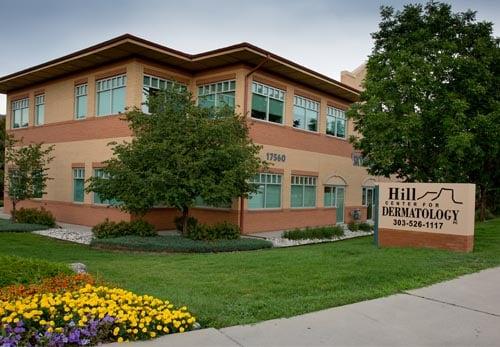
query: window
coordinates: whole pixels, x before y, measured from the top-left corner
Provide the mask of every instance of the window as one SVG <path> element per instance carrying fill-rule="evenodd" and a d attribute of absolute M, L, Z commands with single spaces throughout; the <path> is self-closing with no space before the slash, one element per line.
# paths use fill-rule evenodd
<path fill-rule="evenodd" d="M 257 192 L 250 194 L 248 201 L 248 209 L 281 208 L 281 191 L 282 175 L 278 174 L 260 173 L 255 176 L 250 182 L 257 186 Z"/>
<path fill-rule="evenodd" d="M 364 162 L 364 158 L 361 153 L 352 153 L 352 156 L 353 166 L 363 166 Z"/>
<path fill-rule="evenodd" d="M 78 119 L 82 119 L 86 117 L 87 113 L 87 91 L 88 87 L 87 84 L 83 84 L 75 86 L 75 118 Z"/>
<path fill-rule="evenodd" d="M 93 200 L 94 204 L 117 205 L 117 201 L 114 199 L 109 200 L 107 199 L 101 199 L 98 193 L 94 192 L 93 195 Z M 105 173 L 103 169 L 94 169 L 94 177 L 98 177 L 103 179 L 107 179 L 109 178 L 109 174 Z"/>
<path fill-rule="evenodd" d="M 44 112 L 45 106 L 44 108 L 45 102 L 45 96 L 46 95 L 42 94 L 40 95 L 36 95 L 35 98 L 35 125 L 40 125 L 44 124 Z"/>
<path fill-rule="evenodd" d="M 252 105 L 251 116 L 254 118 L 281 124 L 283 123 L 285 91 L 259 83 L 253 81 L 252 86 Z"/>
<path fill-rule="evenodd" d="M 231 208 L 232 204 L 232 202 L 225 203 L 218 205 L 211 205 L 205 202 L 203 198 L 199 196 L 195 199 L 194 207 L 217 208 L 222 208 L 227 209 Z"/>
<path fill-rule="evenodd" d="M 294 127 L 311 131 L 318 131 L 318 119 L 320 106 L 319 102 L 314 101 L 303 97 L 298 96 L 294 96 L 294 118 L 293 125 Z"/>
<path fill-rule="evenodd" d="M 84 200 L 84 187 L 85 173 L 85 169 L 83 168 L 74 168 L 73 171 L 73 201 L 76 202 L 83 202 Z"/>
<path fill-rule="evenodd" d="M 142 112 L 149 113 L 147 102 L 148 97 L 158 91 L 167 89 L 171 88 L 175 85 L 179 85 L 181 90 L 187 90 L 187 87 L 174 81 L 161 78 L 149 75 L 143 75 L 143 85 L 142 108 Z"/>
<path fill-rule="evenodd" d="M 125 99 L 126 77 L 125 75 L 120 75 L 112 78 L 100 80 L 96 82 L 97 98 L 97 115 L 99 116 L 117 114 L 124 111 L 125 107 Z"/>
<path fill-rule="evenodd" d="M 316 184 L 317 178 L 308 176 L 292 176 L 291 181 L 291 207 L 297 208 L 304 207 L 316 207 Z"/>
<path fill-rule="evenodd" d="M 327 125 L 326 134 L 330 135 L 345 139 L 347 134 L 346 133 L 346 120 L 345 111 L 343 110 L 328 106 L 327 109 Z"/>
<path fill-rule="evenodd" d="M 336 207 L 336 187 L 334 186 L 325 186 L 324 189 L 324 207 Z"/>
<path fill-rule="evenodd" d="M 203 85 L 198 86 L 198 105 L 202 107 L 221 107 L 226 105 L 234 109 L 235 105 L 235 80 L 228 80 L 215 83 Z"/>
<path fill-rule="evenodd" d="M 12 102 L 12 128 L 20 128 L 27 127 L 29 123 L 29 101 L 28 97 L 23 99 L 17 100 Z"/>
<path fill-rule="evenodd" d="M 38 198 L 38 199 L 42 198 L 43 194 L 43 171 L 37 170 L 32 173 L 33 189 L 33 193 L 34 198 Z"/>

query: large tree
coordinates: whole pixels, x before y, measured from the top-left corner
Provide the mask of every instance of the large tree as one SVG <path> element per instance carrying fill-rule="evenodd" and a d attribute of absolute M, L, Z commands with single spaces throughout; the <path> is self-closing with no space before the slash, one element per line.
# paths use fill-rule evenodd
<path fill-rule="evenodd" d="M 499 40 L 492 35 L 492 23 L 475 21 L 475 12 L 452 13 L 451 5 L 435 2 L 405 6 L 403 10 L 397 11 L 390 7 L 382 7 L 379 30 L 373 34 L 374 47 L 367 63 L 367 73 L 359 103 L 355 104 L 347 114 L 354 120 L 355 128 L 362 136 L 358 138 L 352 138 L 355 148 L 361 150 L 365 158 L 365 164 L 371 174 L 387 176 L 394 175 L 403 180 L 413 182 L 471 182 L 477 184 L 481 209 L 483 218 L 487 192 L 499 186 L 500 161 Z"/>
<path fill-rule="evenodd" d="M 47 182 L 50 178 L 48 175 L 48 165 L 54 159 L 51 155 L 55 145 L 48 146 L 41 143 L 34 143 L 26 145 L 22 144 L 22 141 L 15 140 L 12 136 L 6 134 L 5 147 L 5 160 L 7 172 L 6 179 L 6 185 L 7 193 L 12 204 L 12 212 L 11 219 L 16 222 L 16 208 L 18 203 L 24 200 L 36 198 L 41 198 L 45 191 Z"/>
<path fill-rule="evenodd" d="M 149 97 L 148 102 L 149 114 L 135 108 L 125 113 L 125 119 L 133 133 L 133 140 L 123 143 L 113 143 L 113 157 L 104 164 L 105 179 L 91 178 L 87 190 L 99 193 L 102 198 L 117 201 L 116 205 L 121 209 L 136 215 L 142 215 L 155 206 L 165 206 L 177 208 L 181 212 L 184 219 L 184 234 L 190 208 L 194 205 L 197 198 L 201 198 L 206 204 L 218 206 L 230 203 L 236 197 L 244 196 L 255 189 L 249 182 L 263 164 L 258 155 L 260 148 L 249 139 L 247 124 L 244 117 L 235 114 L 233 109 L 228 107 L 216 108 L 204 108 L 194 104 L 191 93 L 175 88 L 170 88 Z"/>

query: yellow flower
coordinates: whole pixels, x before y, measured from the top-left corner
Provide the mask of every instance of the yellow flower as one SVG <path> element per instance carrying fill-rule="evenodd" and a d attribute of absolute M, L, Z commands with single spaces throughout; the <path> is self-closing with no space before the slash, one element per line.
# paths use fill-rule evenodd
<path fill-rule="evenodd" d="M 117 340 L 118 343 L 122 343 L 124 341 L 122 337 L 119 337 Z"/>
<path fill-rule="evenodd" d="M 118 328 L 117 326 L 113 331 L 113 335 L 116 336 L 117 336 L 120 330 L 119 326 Z"/>

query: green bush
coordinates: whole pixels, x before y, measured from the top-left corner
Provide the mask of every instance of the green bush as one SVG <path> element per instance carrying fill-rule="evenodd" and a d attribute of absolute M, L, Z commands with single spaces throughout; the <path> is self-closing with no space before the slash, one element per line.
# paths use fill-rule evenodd
<path fill-rule="evenodd" d="M 224 222 L 211 225 L 198 224 L 198 225 L 190 230 L 188 234 L 188 237 L 193 240 L 203 240 L 207 241 L 222 240 L 232 240 L 240 238 L 240 230 L 238 226 L 234 224 L 224 221 Z"/>
<path fill-rule="evenodd" d="M 112 238 L 130 235 L 134 235 L 147 237 L 156 236 L 157 232 L 155 231 L 154 226 L 147 222 L 143 220 L 136 220 L 129 222 L 123 221 L 117 222 L 109 221 L 107 218 L 105 221 L 94 226 L 92 230 L 94 236 L 99 239 Z"/>
<path fill-rule="evenodd" d="M 20 208 L 16 213 L 16 222 L 19 223 L 32 224 L 45 225 L 49 227 L 53 227 L 57 224 L 55 218 L 50 211 L 46 210 L 42 207 L 41 209 L 31 208 Z"/>
<path fill-rule="evenodd" d="M 199 224 L 197 219 L 193 217 L 189 216 L 188 218 L 187 225 L 187 231 L 189 235 L 198 225 Z M 174 219 L 175 226 L 177 230 L 181 232 L 183 228 L 183 220 L 182 216 L 179 216 Z"/>
<path fill-rule="evenodd" d="M 255 238 L 248 238 L 244 237 L 234 240 L 198 241 L 183 237 L 179 235 L 166 235 L 164 236 L 150 237 L 128 236 L 105 239 L 93 239 L 91 245 L 98 248 L 111 249 L 140 251 L 163 252 L 194 252 L 198 253 L 221 252 L 244 251 L 271 248 L 273 244 L 269 241 Z"/>
<path fill-rule="evenodd" d="M 68 266 L 64 264 L 50 262 L 42 260 L 22 258 L 15 256 L 0 256 L 0 287 L 16 284 L 22 284 L 24 285 L 41 282 L 44 278 L 51 277 L 61 274 L 70 274 L 72 273 Z"/>
<path fill-rule="evenodd" d="M 344 235 L 344 229 L 340 226 L 328 226 L 324 227 L 321 227 L 300 229 L 296 228 L 296 229 L 285 231 L 282 235 L 282 237 L 292 240 L 315 239 L 330 239 Z"/>
<path fill-rule="evenodd" d="M 45 225 L 32 224 L 16 223 L 4 223 L 0 224 L 0 232 L 31 232 L 35 231 L 48 229 L 49 227 Z"/>
<path fill-rule="evenodd" d="M 353 221 L 349 223 L 348 224 L 348 229 L 351 231 L 358 231 L 359 229 L 359 223 L 354 222 Z"/>
<path fill-rule="evenodd" d="M 365 222 L 361 223 L 360 222 L 358 226 L 359 230 L 366 232 L 370 232 L 373 228 L 374 227 L 370 224 Z"/>

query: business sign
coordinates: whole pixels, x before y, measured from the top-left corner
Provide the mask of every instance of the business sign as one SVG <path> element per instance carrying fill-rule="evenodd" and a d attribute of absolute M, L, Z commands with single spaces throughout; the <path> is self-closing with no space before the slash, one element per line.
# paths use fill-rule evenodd
<path fill-rule="evenodd" d="M 378 232 L 377 237 L 379 246 L 397 246 L 428 247 L 464 251 L 473 251 L 475 197 L 475 184 L 408 183 L 378 183 L 378 213 L 377 220 Z"/>

